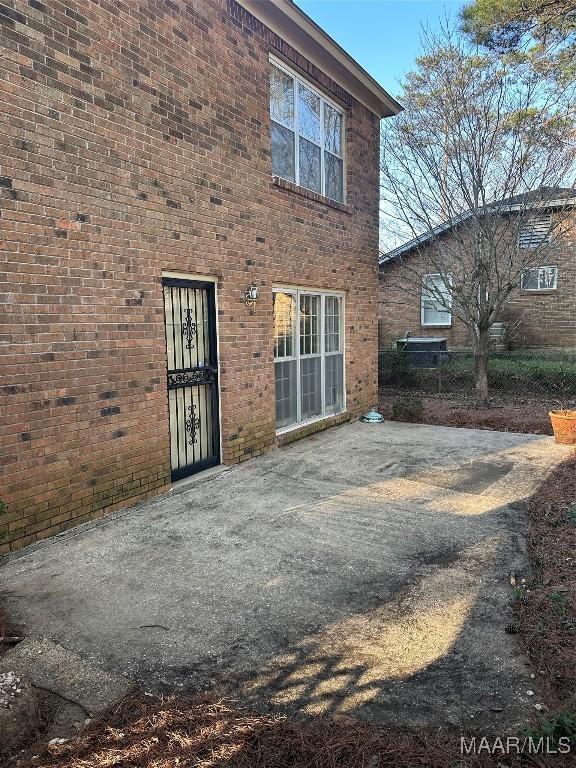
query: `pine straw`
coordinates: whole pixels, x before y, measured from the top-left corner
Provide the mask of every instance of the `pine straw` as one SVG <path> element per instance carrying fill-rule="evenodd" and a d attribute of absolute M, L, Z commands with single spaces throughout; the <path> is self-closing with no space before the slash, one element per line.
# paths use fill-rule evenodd
<path fill-rule="evenodd" d="M 552 430 L 548 413 L 549 408 L 544 405 L 531 405 L 520 407 L 494 402 L 490 408 L 475 408 L 469 400 L 447 397 L 421 397 L 417 393 L 413 396 L 423 400 L 424 412 L 420 423 L 433 425 L 523 433 L 552 435 Z M 387 418 L 391 418 L 393 401 L 400 395 L 391 395 L 381 390 L 379 400 L 379 411 Z"/>
<path fill-rule="evenodd" d="M 566 518 L 569 505 L 576 503 L 576 455 L 561 464 L 542 485 L 531 501 L 529 509 L 529 542 L 534 568 L 534 575 L 527 592 L 519 602 L 520 627 L 525 646 L 537 669 L 545 674 L 537 676 L 544 681 L 549 705 L 553 707 L 570 707 L 576 710 L 576 526 Z"/>
<path fill-rule="evenodd" d="M 395 768 L 496 768 L 501 762 L 495 757 L 461 755 L 459 735 L 441 732 L 433 734 L 419 733 L 379 732 L 368 724 L 347 717 L 317 718 L 301 721 L 273 714 L 259 714 L 234 708 L 225 702 L 206 697 L 194 700 L 172 697 L 164 700 L 144 697 L 127 699 L 72 741 L 62 745 L 47 747 L 35 757 L 29 756 L 20 766 L 40 766 L 46 768 L 207 768 Z M 542 756 L 525 757 L 522 763 L 519 757 L 505 756 L 505 764 L 511 768 L 532 766 L 536 768 L 569 766 L 562 757 L 546 761 Z"/>

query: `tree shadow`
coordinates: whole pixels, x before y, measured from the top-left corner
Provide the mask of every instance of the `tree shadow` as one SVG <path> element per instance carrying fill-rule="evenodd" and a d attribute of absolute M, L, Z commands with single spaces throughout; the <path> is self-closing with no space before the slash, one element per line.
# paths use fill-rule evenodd
<path fill-rule="evenodd" d="M 451 549 L 436 556 L 424 556 L 418 572 L 386 601 L 347 615 L 294 642 L 252 674 L 216 686 L 218 691 L 263 712 L 272 709 L 297 715 L 350 716 L 370 720 L 382 725 L 425 726 L 443 724 L 482 726 L 489 729 L 506 728 L 525 719 L 529 703 L 524 694 L 529 682 L 525 662 L 513 639 L 504 630 L 512 620 L 511 591 L 507 576 L 495 580 L 494 573 L 502 573 L 509 557 L 507 548 L 496 535 L 474 546 Z"/>

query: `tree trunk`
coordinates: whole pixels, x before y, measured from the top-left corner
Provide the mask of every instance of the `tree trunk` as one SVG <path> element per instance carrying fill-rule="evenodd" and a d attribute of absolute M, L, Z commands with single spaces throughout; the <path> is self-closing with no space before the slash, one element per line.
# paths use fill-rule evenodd
<path fill-rule="evenodd" d="M 488 378 L 487 374 L 489 351 L 489 336 L 488 329 L 479 328 L 474 353 L 475 383 L 475 387 L 476 397 L 475 401 L 476 407 L 483 407 L 488 408 L 490 404 L 488 388 Z"/>

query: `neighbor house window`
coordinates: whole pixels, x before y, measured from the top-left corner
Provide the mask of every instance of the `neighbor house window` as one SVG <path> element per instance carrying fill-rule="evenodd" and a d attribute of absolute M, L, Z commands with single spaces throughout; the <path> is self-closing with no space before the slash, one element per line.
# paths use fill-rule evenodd
<path fill-rule="evenodd" d="M 448 277 L 448 286 L 440 274 L 428 274 L 423 277 L 421 300 L 421 324 L 424 326 L 450 326 L 452 321 L 451 305 L 452 301 L 451 296 L 450 277 Z"/>
<path fill-rule="evenodd" d="M 276 427 L 280 429 L 340 412 L 344 409 L 343 301 L 340 295 L 322 292 L 278 288 L 274 290 L 274 345 L 276 400 Z"/>
<path fill-rule="evenodd" d="M 542 215 L 533 216 L 520 226 L 518 233 L 518 248 L 527 249 L 535 248 L 547 242 L 549 237 L 552 226 L 551 214 L 540 214 Z"/>
<path fill-rule="evenodd" d="M 542 290 L 553 290 L 557 288 L 558 272 L 557 266 L 542 266 L 524 270 L 521 277 L 521 288 L 524 290 L 531 290 L 535 291 Z"/>
<path fill-rule="evenodd" d="M 270 106 L 273 174 L 339 202 L 344 202 L 344 172 L 343 149 L 344 123 L 343 113 L 317 90 L 298 78 L 289 70 L 273 62 L 270 67 Z"/>

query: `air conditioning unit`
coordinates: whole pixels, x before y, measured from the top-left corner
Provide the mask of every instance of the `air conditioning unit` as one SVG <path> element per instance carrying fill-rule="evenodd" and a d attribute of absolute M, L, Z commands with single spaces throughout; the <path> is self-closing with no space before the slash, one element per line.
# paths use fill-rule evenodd
<path fill-rule="evenodd" d="M 410 337 L 412 336 L 397 340 L 397 350 L 405 352 L 408 361 L 414 368 L 436 368 L 447 360 L 449 354 L 447 350 L 447 339 L 443 337 Z"/>

